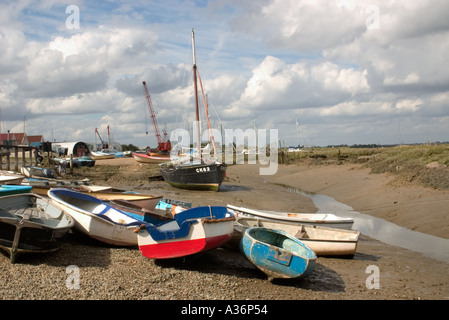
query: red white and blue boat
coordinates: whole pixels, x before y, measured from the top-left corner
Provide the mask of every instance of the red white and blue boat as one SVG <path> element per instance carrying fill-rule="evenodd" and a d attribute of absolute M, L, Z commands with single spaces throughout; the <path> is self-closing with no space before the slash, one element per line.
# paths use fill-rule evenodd
<path fill-rule="evenodd" d="M 203 206 L 186 210 L 175 215 L 173 219 L 156 225 L 147 223 L 142 225 L 138 233 L 138 245 L 141 252 L 145 257 L 152 259 L 164 259 L 177 258 L 196 254 L 214 249 L 224 244 L 231 239 L 233 232 L 233 225 L 235 217 L 226 207 L 214 206 Z"/>

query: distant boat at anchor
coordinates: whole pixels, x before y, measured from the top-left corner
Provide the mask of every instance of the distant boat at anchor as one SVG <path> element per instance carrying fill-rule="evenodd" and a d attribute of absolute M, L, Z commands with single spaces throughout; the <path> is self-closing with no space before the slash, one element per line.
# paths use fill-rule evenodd
<path fill-rule="evenodd" d="M 133 156 L 136 161 L 142 163 L 158 163 L 167 162 L 171 160 L 170 156 L 165 155 L 153 154 L 133 153 L 132 154 Z"/>
<path fill-rule="evenodd" d="M 198 136 L 198 142 L 194 154 L 190 157 L 189 161 L 173 161 L 160 164 L 160 172 L 165 181 L 171 185 L 178 188 L 186 189 L 209 190 L 218 191 L 221 184 L 225 176 L 227 165 L 215 159 L 208 162 L 203 159 L 201 152 L 201 148 L 200 129 L 197 125 L 198 132 L 194 133 Z M 198 77 L 202 93 L 203 89 L 196 64 L 195 43 L 194 31 L 192 29 L 193 72 L 194 80 L 194 86 L 196 113 L 196 121 L 199 122 L 198 88 L 197 89 Z M 215 149 L 216 147 L 210 124 L 207 104 L 204 100 L 204 92 L 203 94 L 203 100 L 205 108 L 205 114 L 207 121 L 210 134 L 210 138 L 214 149 L 214 159 L 216 155 Z M 196 154 L 196 159 L 194 160 Z"/>

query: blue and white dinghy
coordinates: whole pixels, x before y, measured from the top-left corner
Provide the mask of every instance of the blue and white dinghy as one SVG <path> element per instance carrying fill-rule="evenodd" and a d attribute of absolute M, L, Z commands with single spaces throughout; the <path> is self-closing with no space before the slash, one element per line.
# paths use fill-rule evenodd
<path fill-rule="evenodd" d="M 243 236 L 240 244 L 240 248 L 245 257 L 254 265 L 268 276 L 268 280 L 271 281 L 276 278 L 296 278 L 305 277 L 311 274 L 314 269 L 317 257 L 314 251 L 294 237 L 281 230 L 258 227 L 247 228 Z"/>
<path fill-rule="evenodd" d="M 78 192 L 65 188 L 53 188 L 48 191 L 48 196 L 74 218 L 75 222 L 75 229 L 93 238 L 110 245 L 119 246 L 138 246 L 137 235 L 134 231 L 142 224 L 142 220 L 137 219 L 133 217 L 125 212 L 111 206 L 95 197 L 85 193 Z"/>

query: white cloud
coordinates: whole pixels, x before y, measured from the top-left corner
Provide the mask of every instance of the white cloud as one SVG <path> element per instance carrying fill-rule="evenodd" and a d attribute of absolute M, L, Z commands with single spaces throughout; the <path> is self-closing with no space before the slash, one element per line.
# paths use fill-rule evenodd
<path fill-rule="evenodd" d="M 58 0 L 34 1 L 23 0 L 0 3 L 0 75 L 0 105 L 5 124 L 2 128 L 21 128 L 24 116 L 28 119 L 27 129 L 36 134 L 44 127 L 63 137 L 65 129 L 80 138 L 92 139 L 94 128 L 110 124 L 118 141 L 141 145 L 154 140 L 149 119 L 145 119 L 146 105 L 141 81 L 147 81 L 160 125 L 172 130 L 185 120 L 184 113 L 193 113 L 193 97 L 190 38 L 191 27 L 195 27 L 199 70 L 213 109 L 229 127 L 245 128 L 257 122 L 258 127 L 280 127 L 287 141 L 296 141 L 295 114 L 300 116 L 302 129 L 307 129 L 309 139 L 322 144 L 332 143 L 397 142 L 397 134 L 385 134 L 396 130 L 399 118 L 404 131 L 409 127 L 410 140 L 419 140 L 428 127 L 435 139 L 448 140 L 447 126 L 440 119 L 447 119 L 449 76 L 446 70 L 449 48 L 449 20 L 444 17 L 449 8 L 449 2 L 443 0 L 421 1 L 337 0 L 333 1 L 315 0 L 216 1 L 203 3 L 170 1 L 145 5 L 133 1 L 73 2 L 81 8 L 80 30 L 65 30 L 66 3 Z M 145 122 L 151 133 L 146 137 Z"/>

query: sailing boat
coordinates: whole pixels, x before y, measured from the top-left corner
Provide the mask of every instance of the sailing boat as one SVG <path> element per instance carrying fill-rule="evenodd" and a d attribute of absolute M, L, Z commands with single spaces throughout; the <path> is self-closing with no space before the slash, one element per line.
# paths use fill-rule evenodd
<path fill-rule="evenodd" d="M 189 156 L 189 162 L 181 161 L 173 161 L 160 164 L 160 172 L 165 181 L 175 187 L 185 189 L 209 190 L 218 191 L 226 173 L 227 165 L 216 159 L 216 147 L 209 121 L 208 108 L 204 98 L 204 92 L 203 95 L 203 100 L 211 141 L 214 151 L 214 161 L 207 161 L 202 157 L 201 148 L 200 129 L 197 125 L 197 133 L 198 141 L 196 153 L 197 157 L 192 163 L 192 158 L 196 157 Z M 193 73 L 194 87 L 195 94 L 196 120 L 199 124 L 198 82 L 198 79 L 203 92 L 201 79 L 197 70 L 195 48 L 195 42 L 194 31 L 192 28 Z"/>

